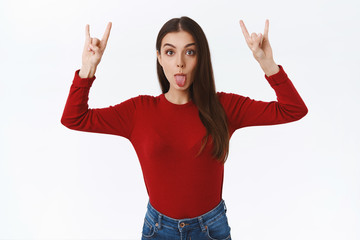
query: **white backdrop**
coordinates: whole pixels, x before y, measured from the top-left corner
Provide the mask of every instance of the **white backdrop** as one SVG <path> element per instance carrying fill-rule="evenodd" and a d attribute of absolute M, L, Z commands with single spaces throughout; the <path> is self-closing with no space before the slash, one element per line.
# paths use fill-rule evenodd
<path fill-rule="evenodd" d="M 287 1 L 283 0 L 233 1 L 171 1 L 167 0 L 137 1 L 31 1 L 1 0 L 0 5 L 0 108 L 0 239 L 140 239 L 148 199 L 136 153 L 127 139 L 110 135 L 71 131 L 59 123 L 75 71 L 80 68 L 86 24 L 90 24 L 91 37 L 101 38 L 108 22 L 113 24 L 107 48 L 96 73 L 96 79 L 90 92 L 90 107 L 107 107 L 141 94 L 157 95 L 161 93 L 156 74 L 155 39 L 162 25 L 172 17 L 189 16 L 200 24 L 208 37 L 218 91 L 232 92 L 265 101 L 275 100 L 276 96 L 264 77 L 262 70 L 246 44 L 238 22 L 242 18 L 250 32 L 263 32 L 266 18 L 270 20 L 269 36 L 276 64 L 281 64 L 309 108 L 309 114 L 300 121 L 283 125 L 245 128 L 235 132 L 230 143 L 230 155 L 226 163 L 223 196 L 228 208 L 228 217 L 233 239 L 248 240 L 360 239 L 360 181 L 359 126 L 360 80 L 358 70 L 360 66 L 360 2 L 356 0 L 330 1 L 321 0 Z"/>

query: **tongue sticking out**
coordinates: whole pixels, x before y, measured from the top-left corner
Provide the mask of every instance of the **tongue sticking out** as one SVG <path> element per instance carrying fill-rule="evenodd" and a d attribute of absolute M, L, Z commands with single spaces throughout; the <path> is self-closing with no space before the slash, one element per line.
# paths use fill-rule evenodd
<path fill-rule="evenodd" d="M 183 87 L 185 84 L 185 75 L 176 75 L 175 78 L 176 82 L 179 87 Z"/>

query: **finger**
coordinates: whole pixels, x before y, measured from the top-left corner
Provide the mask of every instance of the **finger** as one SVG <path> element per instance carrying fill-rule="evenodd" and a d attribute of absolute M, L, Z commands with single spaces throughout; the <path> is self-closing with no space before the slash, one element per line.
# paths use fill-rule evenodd
<path fill-rule="evenodd" d="M 91 43 L 95 46 L 98 46 L 100 42 L 101 41 L 97 38 L 92 38 L 92 39 Z"/>
<path fill-rule="evenodd" d="M 106 46 L 110 33 L 111 28 L 112 26 L 112 22 L 109 22 L 106 29 L 102 39 L 101 41 L 104 45 L 105 46 Z"/>
<path fill-rule="evenodd" d="M 257 36 L 257 41 L 260 47 L 262 45 L 263 37 L 263 36 L 260 32 Z"/>
<path fill-rule="evenodd" d="M 259 46 L 261 47 L 264 39 L 264 37 L 260 32 L 258 35 Z"/>
<path fill-rule="evenodd" d="M 252 41 L 250 48 L 253 50 L 251 51 L 256 51 L 258 47 L 260 47 L 262 43 L 262 35 L 261 33 L 257 34 L 256 33 L 252 33 L 251 36 L 251 43 Z"/>
<path fill-rule="evenodd" d="M 87 48 L 87 51 L 94 53 L 93 47 L 90 43 Z"/>
<path fill-rule="evenodd" d="M 265 23 L 264 35 L 264 39 L 268 39 L 269 25 L 269 20 L 267 19 Z"/>
<path fill-rule="evenodd" d="M 258 40 L 258 35 L 257 34 L 253 32 L 251 35 L 251 40 L 254 42 Z"/>
<path fill-rule="evenodd" d="M 91 44 L 89 46 L 90 50 L 94 52 L 95 53 L 99 52 L 100 49 L 98 49 L 100 48 Z"/>
<path fill-rule="evenodd" d="M 246 40 L 250 39 L 250 36 L 244 23 L 241 19 L 240 21 L 240 26 L 242 30 L 243 34 L 244 35 Z"/>
<path fill-rule="evenodd" d="M 88 43 L 90 41 L 90 39 L 89 24 L 86 24 L 85 31 L 85 38 Z"/>

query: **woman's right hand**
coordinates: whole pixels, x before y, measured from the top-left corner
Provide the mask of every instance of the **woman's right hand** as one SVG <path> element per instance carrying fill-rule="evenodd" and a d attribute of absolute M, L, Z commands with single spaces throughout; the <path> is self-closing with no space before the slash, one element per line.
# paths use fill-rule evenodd
<path fill-rule="evenodd" d="M 90 78 L 94 76 L 97 66 L 100 62 L 103 54 L 105 50 L 110 33 L 111 28 L 112 24 L 113 23 L 109 22 L 106 29 L 104 34 L 101 40 L 97 38 L 91 38 L 90 35 L 89 29 L 89 25 L 87 24 L 85 28 L 85 43 L 83 52 L 82 57 L 82 66 L 80 70 L 79 75 L 81 78 Z"/>

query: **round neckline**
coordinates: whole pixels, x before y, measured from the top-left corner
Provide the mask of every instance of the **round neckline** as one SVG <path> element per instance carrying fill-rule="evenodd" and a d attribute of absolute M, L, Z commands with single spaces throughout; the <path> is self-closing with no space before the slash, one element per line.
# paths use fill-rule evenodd
<path fill-rule="evenodd" d="M 171 102 L 166 98 L 164 93 L 160 95 L 161 100 L 162 100 L 167 104 L 165 105 L 172 106 L 178 108 L 182 108 L 191 106 L 193 105 L 193 101 L 190 99 L 187 103 L 183 104 L 176 104 Z"/>

